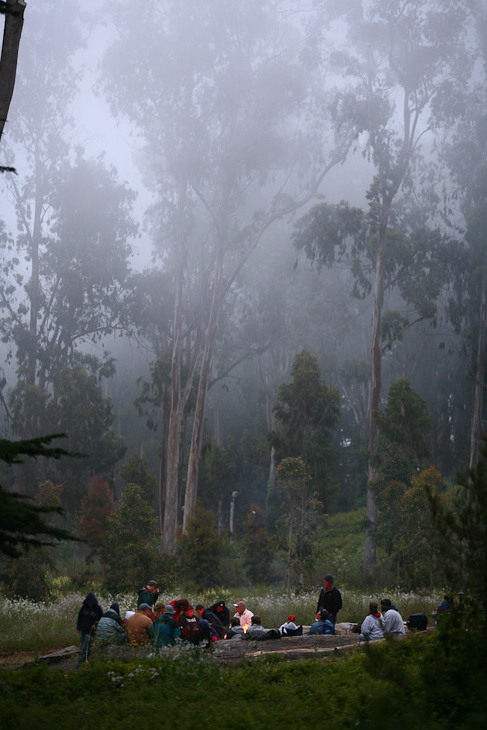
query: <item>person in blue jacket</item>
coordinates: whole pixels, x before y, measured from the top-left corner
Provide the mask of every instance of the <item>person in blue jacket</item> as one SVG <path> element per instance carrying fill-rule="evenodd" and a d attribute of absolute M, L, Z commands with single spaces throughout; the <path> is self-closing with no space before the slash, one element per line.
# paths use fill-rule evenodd
<path fill-rule="evenodd" d="M 316 616 L 316 620 L 311 626 L 309 631 L 306 635 L 325 634 L 334 634 L 335 627 L 330 618 L 329 612 L 325 609 L 321 609 Z"/>
<path fill-rule="evenodd" d="M 149 631 L 150 636 L 155 647 L 171 646 L 175 644 L 177 639 L 181 639 L 181 630 L 177 622 L 174 618 L 175 610 L 172 605 L 166 605 L 163 613 L 156 618 Z"/>

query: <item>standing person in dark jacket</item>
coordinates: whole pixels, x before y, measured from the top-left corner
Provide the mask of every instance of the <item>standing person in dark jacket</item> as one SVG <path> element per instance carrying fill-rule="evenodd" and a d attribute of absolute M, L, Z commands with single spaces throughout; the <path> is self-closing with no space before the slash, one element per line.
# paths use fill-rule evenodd
<path fill-rule="evenodd" d="M 157 588 L 157 584 L 155 580 L 150 580 L 147 585 L 142 588 L 138 591 L 138 595 L 137 608 L 139 608 L 143 603 L 147 603 L 151 607 L 153 607 L 157 601 L 159 594 L 159 589 Z"/>
<path fill-rule="evenodd" d="M 335 624 L 337 619 L 337 614 L 342 606 L 342 601 L 341 594 L 334 584 L 334 580 L 332 574 L 327 574 L 324 578 L 324 586 L 321 590 L 317 605 L 316 613 L 319 614 L 321 609 L 326 609 L 329 614 L 328 620 Z"/>
<path fill-rule="evenodd" d="M 77 632 L 80 633 L 81 645 L 81 650 L 77 666 L 79 667 L 88 657 L 90 649 L 90 643 L 93 637 L 95 628 L 97 623 L 103 614 L 103 609 L 98 603 L 97 599 L 94 594 L 90 592 L 84 601 L 78 615 L 77 626 Z"/>

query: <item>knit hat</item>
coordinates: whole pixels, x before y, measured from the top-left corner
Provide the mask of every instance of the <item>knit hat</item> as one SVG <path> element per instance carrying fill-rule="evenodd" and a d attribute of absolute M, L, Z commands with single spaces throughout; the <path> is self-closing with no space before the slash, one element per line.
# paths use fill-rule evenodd
<path fill-rule="evenodd" d="M 324 581 L 326 581 L 333 585 L 334 581 L 333 575 L 332 575 L 328 573 L 324 577 Z"/>
<path fill-rule="evenodd" d="M 294 622 L 295 620 L 295 616 L 293 615 L 289 615 L 287 621 L 290 622 Z"/>
<path fill-rule="evenodd" d="M 117 602 L 115 602 L 110 605 L 110 609 L 113 610 L 120 616 L 120 612 L 119 605 Z"/>

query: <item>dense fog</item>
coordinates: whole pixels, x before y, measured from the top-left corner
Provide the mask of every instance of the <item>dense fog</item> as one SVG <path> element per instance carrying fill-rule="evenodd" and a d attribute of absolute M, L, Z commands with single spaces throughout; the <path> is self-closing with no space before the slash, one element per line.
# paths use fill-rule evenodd
<path fill-rule="evenodd" d="M 286 501 L 276 482 L 276 470 L 285 458 L 301 458 L 309 478 L 309 490 L 324 515 L 366 507 L 369 526 L 376 527 L 385 460 L 395 426 L 408 444 L 410 474 L 433 464 L 447 481 L 477 463 L 486 414 L 483 397 L 487 340 L 487 108 L 486 104 L 487 12 L 484 0 L 302 0 L 193 0 L 101 3 L 95 10 L 73 0 L 43 0 L 27 3 L 14 94 L 0 148 L 0 163 L 17 171 L 1 175 L 0 280 L 3 438 L 30 439 L 43 434 L 66 433 L 65 447 L 88 458 L 19 469 L 3 481 L 11 488 L 32 495 L 47 478 L 63 485 L 62 501 L 73 522 L 94 475 L 108 479 L 117 501 L 125 488 L 119 467 L 137 451 L 158 483 L 147 496 L 159 518 L 163 550 L 175 552 L 178 528 L 186 531 L 198 500 L 213 512 L 220 528 L 228 528 L 232 503 L 237 535 L 251 509 L 265 512 L 269 530 L 277 530 Z M 386 404 L 392 383 L 404 386 L 401 415 L 394 422 Z M 375 564 L 375 537 L 370 529 L 365 544 L 365 565 Z"/>

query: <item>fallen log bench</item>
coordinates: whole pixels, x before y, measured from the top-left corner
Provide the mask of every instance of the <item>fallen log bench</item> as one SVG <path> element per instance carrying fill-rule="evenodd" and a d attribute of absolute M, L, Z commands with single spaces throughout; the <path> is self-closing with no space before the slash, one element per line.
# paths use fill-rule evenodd
<path fill-rule="evenodd" d="M 213 645 L 213 656 L 220 662 L 224 664 L 234 664 L 240 662 L 266 658 L 273 655 L 279 655 L 286 659 L 313 658 L 352 652 L 356 650 L 382 643 L 389 639 L 381 639 L 362 643 L 358 634 L 320 635 L 289 637 L 285 637 L 281 639 L 258 641 L 251 639 L 235 639 L 219 642 Z M 408 638 L 414 635 L 428 636 L 434 632 L 434 627 L 424 631 L 408 632 L 404 635 L 397 636 L 392 640 L 400 640 Z"/>
<path fill-rule="evenodd" d="M 285 637 L 278 639 L 262 640 L 258 641 L 250 638 L 234 639 L 214 643 L 212 654 L 220 663 L 229 664 L 237 663 L 241 661 L 268 657 L 272 655 L 279 655 L 287 659 L 321 656 L 342 651 L 351 651 L 359 644 L 359 636 L 352 634 L 346 635 L 321 635 Z"/>

